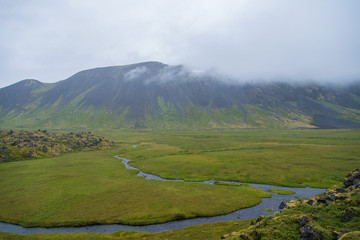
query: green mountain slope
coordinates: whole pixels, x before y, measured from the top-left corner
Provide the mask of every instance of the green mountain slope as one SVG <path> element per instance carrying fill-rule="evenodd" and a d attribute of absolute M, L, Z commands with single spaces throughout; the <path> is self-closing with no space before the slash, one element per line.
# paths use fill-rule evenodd
<path fill-rule="evenodd" d="M 181 66 L 170 66 L 157 62 L 146 62 L 132 65 L 99 68 L 82 71 L 65 80 L 53 84 L 43 83 L 36 80 L 25 80 L 7 87 L 0 89 L 0 126 L 4 128 L 55 128 L 60 129 L 69 128 L 73 129 L 126 128 L 190 129 L 207 128 L 237 128 L 260 127 L 283 128 L 310 127 L 333 128 L 360 128 L 360 84 L 356 84 L 346 87 L 330 87 L 306 84 L 293 85 L 282 83 L 252 84 L 237 84 L 233 82 L 226 82 L 214 76 L 203 74 L 196 74 Z"/>

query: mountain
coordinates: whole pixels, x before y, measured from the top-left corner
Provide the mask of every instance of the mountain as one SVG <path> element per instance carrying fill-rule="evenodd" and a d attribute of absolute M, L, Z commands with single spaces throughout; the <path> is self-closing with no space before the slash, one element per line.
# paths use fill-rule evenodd
<path fill-rule="evenodd" d="M 345 87 L 325 86 L 313 84 L 290 84 L 278 82 L 257 84 L 241 84 L 221 77 L 208 74 L 200 74 L 189 70 L 182 66 L 171 66 L 157 62 L 147 62 L 131 65 L 97 68 L 79 72 L 65 80 L 50 84 L 31 79 L 25 80 L 0 89 L 0 128 L 23 128 L 84 129 L 150 128 L 163 129 L 235 128 L 314 128 L 360 128 L 360 82 Z"/>

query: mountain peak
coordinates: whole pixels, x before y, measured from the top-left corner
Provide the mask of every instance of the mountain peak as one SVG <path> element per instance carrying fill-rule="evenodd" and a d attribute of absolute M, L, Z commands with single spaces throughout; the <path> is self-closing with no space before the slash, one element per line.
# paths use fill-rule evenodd
<path fill-rule="evenodd" d="M 206 128 L 243 128 L 256 127 L 279 128 L 315 127 L 330 128 L 360 128 L 360 92 L 355 88 L 337 88 L 307 84 L 265 83 L 249 84 L 228 84 L 213 77 L 205 74 L 193 74 L 181 65 L 173 66 L 164 64 L 160 62 L 151 61 L 121 66 L 113 66 L 90 69 L 79 72 L 65 80 L 49 85 L 40 82 L 32 79 L 28 79 L 0 90 L 0 120 L 3 126 L 14 127 L 18 126 L 59 128 L 59 126 L 69 128 L 83 127 L 94 128 L 135 128 L 139 127 L 150 128 L 181 129 Z"/>
<path fill-rule="evenodd" d="M 43 84 L 43 83 L 38 80 L 34 79 L 25 79 L 17 83 L 16 84 L 29 88 L 34 88 L 35 86 L 35 88 Z"/>

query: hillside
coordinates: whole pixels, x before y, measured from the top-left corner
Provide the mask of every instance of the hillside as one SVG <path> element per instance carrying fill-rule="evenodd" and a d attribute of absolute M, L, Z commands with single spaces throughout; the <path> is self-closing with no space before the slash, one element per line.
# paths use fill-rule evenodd
<path fill-rule="evenodd" d="M 41 127 L 59 129 L 92 129 L 145 128 L 168 129 L 231 128 L 296 128 L 300 127 L 309 128 L 360 128 L 360 83 L 345 87 L 323 86 L 312 84 L 296 84 L 276 83 L 240 84 L 229 80 L 225 81 L 219 76 L 195 73 L 181 66 L 170 66 L 157 62 L 147 62 L 132 65 L 99 68 L 82 71 L 65 80 L 50 84 L 40 82 L 36 80 L 25 80 L 4 88 L 0 89 L 0 127 L 5 128 L 37 128 Z"/>
<path fill-rule="evenodd" d="M 250 240 L 265 239 L 299 239 L 303 240 L 338 239 L 360 239 L 360 171 L 357 169 L 345 176 L 344 182 L 336 185 L 328 189 L 325 193 L 306 200 L 294 200 L 289 203 L 283 202 L 280 206 L 283 212 L 266 217 L 258 217 L 255 222 L 252 222 L 251 227 L 242 230 L 238 232 L 234 232 L 223 236 L 222 239 L 246 239 Z"/>

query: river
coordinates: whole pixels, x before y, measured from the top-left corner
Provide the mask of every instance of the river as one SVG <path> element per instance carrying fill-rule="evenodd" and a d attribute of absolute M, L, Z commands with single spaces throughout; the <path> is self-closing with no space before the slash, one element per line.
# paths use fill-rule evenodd
<path fill-rule="evenodd" d="M 251 186 L 266 191 L 270 188 L 282 189 L 296 192 L 296 194 L 290 195 L 283 195 L 272 193 L 272 198 L 263 198 L 261 203 L 252 207 L 238 210 L 228 214 L 210 217 L 201 217 L 189 219 L 173 221 L 159 224 L 140 226 L 135 226 L 119 224 L 108 224 L 79 227 L 53 227 L 49 228 L 39 227 L 25 228 L 19 225 L 0 222 L 0 231 L 13 233 L 24 234 L 47 233 L 86 233 L 90 232 L 101 233 L 109 233 L 117 231 L 128 230 L 151 232 L 161 232 L 161 231 L 177 229 L 194 225 L 201 224 L 223 221 L 252 219 L 262 215 L 264 216 L 273 214 L 275 211 L 279 211 L 279 206 L 282 201 L 287 201 L 295 199 L 297 197 L 308 198 L 318 194 L 323 193 L 326 189 L 312 188 L 297 188 L 276 186 L 272 185 L 247 183 Z M 130 159 L 123 158 L 116 155 L 115 157 L 121 160 L 126 169 L 134 169 L 139 171 L 138 175 L 150 180 L 167 181 L 184 181 L 180 180 L 164 179 L 156 175 L 145 173 L 129 164 Z M 214 184 L 215 180 L 209 180 L 200 183 L 209 184 Z M 230 183 L 241 184 L 241 182 L 229 181 L 221 181 Z M 272 209 L 272 211 L 264 211 L 264 209 Z"/>

